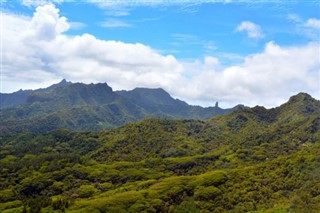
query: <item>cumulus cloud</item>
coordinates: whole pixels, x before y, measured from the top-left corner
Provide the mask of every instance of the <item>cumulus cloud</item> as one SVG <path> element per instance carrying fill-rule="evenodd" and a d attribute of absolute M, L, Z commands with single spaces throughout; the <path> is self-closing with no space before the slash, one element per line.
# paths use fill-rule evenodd
<path fill-rule="evenodd" d="M 214 97 L 218 97 L 222 101 L 232 103 L 242 102 L 250 105 L 254 105 L 258 103 L 268 106 L 278 105 L 287 99 L 289 95 L 292 95 L 302 91 L 308 92 L 318 97 L 320 89 L 320 68 L 319 51 L 320 45 L 316 43 L 311 43 L 305 46 L 299 47 L 282 47 L 273 42 L 267 43 L 263 52 L 245 57 L 244 63 L 234 66 L 227 67 L 221 70 L 214 66 L 208 66 L 212 60 L 204 60 L 201 66 L 201 72 L 193 77 L 188 84 L 179 91 L 179 94 L 191 94 L 190 99 L 196 98 L 213 103 Z"/>
<path fill-rule="evenodd" d="M 264 37 L 264 35 L 261 30 L 261 27 L 258 25 L 252 22 L 248 21 L 242 21 L 241 24 L 237 26 L 236 31 L 239 32 L 247 32 L 247 36 L 250 38 L 259 39 Z"/>
<path fill-rule="evenodd" d="M 51 4 L 50 4 L 45 5 L 40 7 L 37 7 L 30 24 L 30 28 L 33 31 L 29 31 L 31 35 L 29 35 L 33 38 L 36 38 L 40 40 L 50 40 L 56 38 L 56 36 L 66 31 L 70 28 L 70 26 L 67 22 L 67 19 L 64 17 L 60 17 L 59 14 L 59 10 L 55 6 Z"/>
<path fill-rule="evenodd" d="M 93 35 L 87 34 L 71 37 L 63 33 L 70 28 L 66 18 L 59 16 L 59 11 L 53 4 L 48 4 L 37 8 L 32 17 L 24 17 L 11 14 L 3 14 L 3 35 L 4 38 L 3 43 L 3 88 L 9 91 L 13 86 L 12 82 L 17 82 L 19 81 L 28 82 L 32 88 L 38 86 L 38 82 L 52 79 L 56 81 L 57 79 L 66 78 L 73 81 L 90 82 L 98 82 L 105 81 L 119 89 L 131 89 L 138 85 L 149 87 L 167 87 L 175 82 L 180 74 L 182 66 L 178 62 L 173 56 L 163 56 L 148 46 L 141 44 L 131 44 L 118 41 L 108 41 L 97 39 Z"/>
<path fill-rule="evenodd" d="M 37 88 L 47 86 L 64 78 L 74 82 L 83 82 L 87 83 L 106 82 L 115 89 L 132 89 L 136 87 L 162 87 L 176 97 L 194 103 L 212 104 L 217 100 L 230 105 L 241 103 L 252 105 L 258 104 L 272 106 L 279 104 L 295 93 L 303 91 L 319 95 L 320 64 L 319 51 L 319 43 L 310 43 L 304 46 L 292 47 L 282 47 L 273 42 L 266 43 L 264 51 L 245 57 L 244 62 L 233 66 L 223 67 L 220 62 L 219 56 L 208 56 L 201 60 L 196 60 L 192 62 L 179 61 L 173 55 L 162 55 L 150 47 L 139 43 L 128 43 L 98 39 L 90 34 L 71 36 L 64 34 L 71 27 L 66 18 L 59 15 L 59 11 L 52 3 L 38 7 L 32 17 L 3 13 L 2 40 L 3 38 L 2 92 L 11 92 L 18 89 Z"/>

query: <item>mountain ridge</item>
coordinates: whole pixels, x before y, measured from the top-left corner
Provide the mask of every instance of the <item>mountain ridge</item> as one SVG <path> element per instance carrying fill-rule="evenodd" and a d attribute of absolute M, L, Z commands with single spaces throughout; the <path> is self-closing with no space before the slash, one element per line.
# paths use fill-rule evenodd
<path fill-rule="evenodd" d="M 156 89 L 139 88 L 129 91 L 113 91 L 111 87 L 106 83 L 91 84 L 73 83 L 64 80 L 47 88 L 26 92 L 22 98 L 15 102 L 11 101 L 17 93 L 6 94 L 8 98 L 3 102 L 0 114 L 2 121 L 0 125 L 0 130 L 1 134 L 9 134 L 24 131 L 32 131 L 43 132 L 50 131 L 56 128 L 68 128 L 74 130 L 101 130 L 105 128 L 112 128 L 120 126 L 130 122 L 134 122 L 146 118 L 188 119 L 207 119 L 222 114 L 229 113 L 237 108 L 223 109 L 217 106 L 213 107 L 208 107 L 192 106 L 181 100 L 172 98 L 169 93 L 160 88 Z"/>

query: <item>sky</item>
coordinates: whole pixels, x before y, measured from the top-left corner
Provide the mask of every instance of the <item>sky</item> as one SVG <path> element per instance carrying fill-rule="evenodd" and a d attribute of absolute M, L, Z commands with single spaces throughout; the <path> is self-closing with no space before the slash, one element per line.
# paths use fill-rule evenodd
<path fill-rule="evenodd" d="M 9 93 L 22 89 L 34 89 L 47 87 L 64 79 L 73 82 L 93 83 L 106 82 L 115 90 L 129 90 L 137 87 L 156 88 L 163 88 L 174 97 L 196 105 L 213 106 L 217 100 L 221 107 L 231 107 L 237 104 L 244 104 L 248 106 L 262 105 L 269 108 L 278 106 L 299 92 L 306 92 L 320 100 L 320 3 L 316 1 L 286 1 L 266 0 L 254 1 L 210 0 L 201 1 L 183 0 L 176 1 L 164 0 L 115 1 L 91 0 L 76 1 L 64 0 L 49 1 L 45 0 L 25 0 L 17 1 L 1 0 L 1 72 L 0 87 L 1 93 Z"/>

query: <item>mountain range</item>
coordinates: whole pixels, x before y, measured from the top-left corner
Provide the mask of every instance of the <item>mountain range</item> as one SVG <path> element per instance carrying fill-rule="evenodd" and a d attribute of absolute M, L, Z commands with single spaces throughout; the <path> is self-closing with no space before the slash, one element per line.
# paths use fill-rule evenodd
<path fill-rule="evenodd" d="M 214 116 L 229 113 L 242 106 L 241 105 L 228 109 L 222 109 L 217 104 L 213 107 L 208 107 L 192 106 L 180 100 L 172 98 L 167 92 L 160 88 L 156 89 L 137 88 L 130 91 L 114 91 L 105 83 L 92 84 L 74 83 L 68 82 L 64 79 L 59 83 L 43 89 L 31 90 L 22 90 L 9 94 L 1 94 L 0 111 L 1 120 L 0 129 L 1 134 L 9 134 L 27 131 L 36 132 L 45 132 L 60 128 L 66 128 L 79 131 L 97 130 L 108 129 L 121 126 L 127 123 L 138 121 L 147 118 L 188 119 L 208 119 Z"/>
<path fill-rule="evenodd" d="M 240 108 L 227 114 L 204 120 L 176 120 L 151 118 L 125 125 L 118 128 L 100 131 L 86 131 L 76 132 L 65 129 L 58 129 L 42 133 L 24 132 L 0 137 L 0 211 L 4 213 L 15 212 L 72 212 L 112 213 L 137 212 L 164 213 L 171 212 L 178 213 L 189 212 L 198 213 L 202 212 L 225 213 L 269 213 L 273 212 L 284 213 L 295 212 L 320 213 L 320 101 L 305 93 L 299 93 L 280 106 L 270 109 L 259 106 L 251 108 Z M 86 101 L 104 103 L 106 97 L 100 99 L 90 92 L 93 87 L 100 93 L 107 91 L 114 96 L 107 96 L 112 104 L 119 96 L 103 84 L 95 85 L 69 84 L 70 88 L 64 86 L 58 90 L 34 93 L 26 99 L 29 105 L 47 103 L 54 109 L 60 107 L 60 100 L 67 108 L 74 103 L 86 105 Z M 144 99 L 139 100 L 138 89 L 125 94 L 130 98 L 137 100 L 140 105 L 144 105 Z M 152 103 L 151 95 L 148 112 L 159 111 Z M 70 94 L 78 94 L 73 98 L 66 98 Z M 81 97 L 89 91 L 91 95 Z M 168 103 L 171 99 L 161 98 Z M 177 101 L 184 107 L 185 102 Z M 164 94 L 160 89 L 155 92 Z M 162 103 L 155 98 L 156 103 Z"/>

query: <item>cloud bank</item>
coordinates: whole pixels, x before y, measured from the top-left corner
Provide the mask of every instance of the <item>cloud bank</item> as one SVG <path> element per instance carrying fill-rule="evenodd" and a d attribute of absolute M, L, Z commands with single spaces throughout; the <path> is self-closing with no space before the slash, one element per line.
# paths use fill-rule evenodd
<path fill-rule="evenodd" d="M 206 105 L 212 105 L 218 100 L 226 106 L 242 103 L 252 106 L 256 104 L 270 106 L 275 106 L 286 100 L 291 95 L 303 91 L 319 98 L 320 72 L 319 44 L 314 42 L 303 46 L 291 47 L 282 47 L 271 41 L 266 44 L 263 51 L 246 57 L 243 63 L 225 67 L 220 64 L 219 56 L 207 56 L 203 60 L 187 61 L 178 60 L 172 55 L 162 55 L 150 47 L 140 43 L 126 43 L 119 41 L 101 40 L 90 34 L 85 34 L 74 36 L 67 35 L 70 25 L 66 17 L 60 16 L 59 11 L 53 4 L 46 4 L 37 7 L 32 17 L 27 17 L 3 12 L 3 29 L 2 33 L 3 41 L 2 92 L 10 92 L 21 89 L 44 87 L 57 82 L 64 78 L 74 82 L 106 82 L 115 89 L 132 89 L 136 87 L 147 87 L 151 88 L 162 87 L 173 95 L 191 103 L 200 103 Z M 248 31 L 248 36 L 257 37 L 262 36 L 261 32 L 255 32 L 255 25 L 247 24 L 242 25 L 241 29 Z M 312 26 L 317 26 L 317 22 L 310 21 Z"/>

